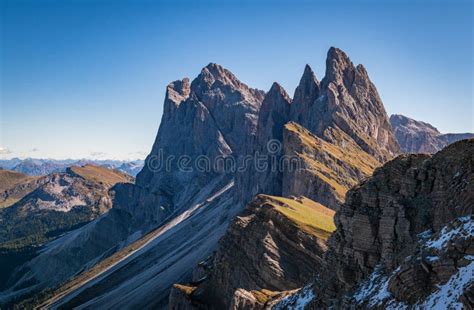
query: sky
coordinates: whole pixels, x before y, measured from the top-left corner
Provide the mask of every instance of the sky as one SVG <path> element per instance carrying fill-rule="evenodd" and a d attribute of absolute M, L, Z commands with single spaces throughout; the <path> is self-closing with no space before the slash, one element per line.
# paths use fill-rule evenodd
<path fill-rule="evenodd" d="M 0 158 L 23 157 L 50 158 L 96 158 L 127 159 L 144 158 L 151 149 L 160 123 L 166 86 L 169 82 L 186 77 L 194 78 L 210 62 L 219 63 L 231 71 L 242 81 L 252 87 L 267 90 L 276 80 L 292 95 L 308 62 L 320 80 L 324 76 L 326 52 L 332 45 L 346 52 L 354 63 L 364 64 L 382 99 L 388 113 L 402 114 L 433 124 L 442 132 L 474 132 L 473 91 L 473 1 L 402 0 L 394 1 L 257 1 L 203 1 L 41 0 L 1 0 L 0 46 Z"/>

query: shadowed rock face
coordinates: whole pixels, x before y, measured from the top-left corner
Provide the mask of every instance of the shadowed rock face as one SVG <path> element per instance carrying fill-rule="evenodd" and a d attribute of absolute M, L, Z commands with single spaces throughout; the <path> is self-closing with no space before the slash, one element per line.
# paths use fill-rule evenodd
<path fill-rule="evenodd" d="M 306 65 L 302 76 L 299 83 L 295 91 L 293 99 L 293 103 L 291 111 L 291 119 L 304 127 L 309 128 L 311 124 L 312 119 L 307 116 L 312 112 L 314 103 L 319 97 L 321 92 L 321 88 L 320 83 L 317 79 L 312 69 L 309 65 Z"/>
<path fill-rule="evenodd" d="M 420 234 L 426 232 L 442 235 L 442 227 L 455 219 L 465 216 L 471 217 L 474 204 L 474 138 L 454 143 L 433 156 L 425 155 L 402 155 L 376 170 L 373 176 L 347 193 L 346 201 L 335 217 L 337 228 L 330 241 L 330 248 L 326 256 L 326 270 L 314 287 L 316 294 L 319 298 L 315 300 L 314 306 L 328 305 L 330 298 L 341 297 L 355 290 L 357 284 L 361 283 L 379 269 L 389 273 L 404 263 L 402 270 L 408 270 L 401 280 L 392 280 L 389 291 L 406 303 L 418 302 L 421 294 L 401 290 L 400 282 L 413 284 L 419 281 L 425 285 L 427 292 L 434 290 L 434 284 L 419 277 L 421 265 L 408 264 L 407 257 L 419 255 Z M 461 245 L 458 250 L 466 254 L 471 252 Z M 456 251 L 447 249 L 454 256 Z M 456 272 L 452 268 L 448 276 Z"/>
<path fill-rule="evenodd" d="M 281 195 L 282 181 L 282 172 L 278 162 L 280 161 L 282 153 L 281 143 L 283 140 L 283 127 L 288 121 L 289 117 L 291 100 L 287 93 L 278 83 L 274 83 L 269 91 L 266 95 L 259 113 L 258 130 L 253 148 L 256 155 L 263 156 L 272 156 L 277 161 L 265 160 L 266 168 L 255 172 L 256 166 L 252 165 L 249 171 L 244 172 L 246 177 L 244 187 L 248 186 L 252 188 L 246 191 L 250 194 L 247 199 L 250 199 L 253 193 L 264 193 L 277 195 Z"/>
<path fill-rule="evenodd" d="M 442 134 L 434 127 L 430 124 L 412 119 L 402 115 L 391 115 L 390 121 L 397 139 L 401 147 L 401 151 L 405 153 L 435 153 L 448 145 L 457 141 L 474 137 L 474 134 L 470 133 L 450 134 Z"/>

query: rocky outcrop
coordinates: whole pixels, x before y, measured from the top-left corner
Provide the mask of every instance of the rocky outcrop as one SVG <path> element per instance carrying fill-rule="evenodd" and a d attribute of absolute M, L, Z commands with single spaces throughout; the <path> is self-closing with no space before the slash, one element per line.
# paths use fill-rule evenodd
<path fill-rule="evenodd" d="M 452 134 L 441 134 L 435 127 L 430 124 L 412 119 L 402 115 L 391 115 L 390 120 L 392 126 L 396 137 L 400 145 L 402 153 L 435 153 L 448 145 L 457 141 L 474 137 L 474 134 L 470 133 Z"/>
<path fill-rule="evenodd" d="M 362 309 L 369 308 L 383 309 L 388 308 L 411 308 L 430 309 L 435 308 L 450 309 L 454 308 L 471 309 L 474 304 L 472 300 L 472 292 L 474 265 L 473 255 L 474 251 L 474 221 L 472 215 L 458 218 L 444 226 L 442 230 L 434 234 L 428 230 L 419 235 L 415 251 L 402 262 L 397 268 L 390 272 L 380 266 L 373 271 L 366 280 L 359 284 L 354 293 L 348 296 L 347 302 Z"/>
<path fill-rule="evenodd" d="M 186 298 L 193 307 L 207 307 L 213 309 L 253 309 L 262 308 L 270 300 L 281 293 L 275 293 L 299 288 L 314 277 L 321 263 L 321 258 L 326 249 L 326 241 L 334 227 L 332 221 L 333 211 L 306 198 L 286 198 L 271 196 L 259 195 L 249 205 L 245 212 L 233 221 L 224 237 L 220 240 L 218 249 L 213 258 L 213 262 L 209 272 L 203 277 L 199 279 L 194 279 L 196 287 Z M 170 309 L 178 309 L 176 305 L 185 303 L 181 301 L 175 302 L 176 292 L 170 300 Z"/>
<path fill-rule="evenodd" d="M 321 86 L 312 69 L 309 65 L 306 65 L 302 76 L 293 96 L 293 104 L 291 108 L 291 119 L 302 126 L 308 128 L 312 128 L 314 124 L 312 118 L 317 116 L 311 114 L 315 112 L 315 101 L 319 98 L 322 91 Z"/>
<path fill-rule="evenodd" d="M 409 304 L 419 300 L 421 290 L 407 290 L 400 286 L 408 287 L 422 284 L 433 289 L 430 273 L 436 267 L 423 262 L 425 255 L 419 255 L 423 260 L 415 265 L 410 257 L 415 257 L 419 247 L 420 234 L 429 232 L 443 236 L 443 227 L 453 220 L 465 216 L 471 217 L 474 204 L 474 160 L 474 139 L 453 143 L 432 157 L 428 155 L 402 155 L 376 170 L 371 178 L 348 192 L 345 203 L 335 217 L 337 229 L 330 240 L 330 248 L 326 256 L 326 268 L 315 285 L 316 297 L 313 307 L 328 306 L 328 302 L 335 299 L 343 303 L 345 294 L 351 294 L 358 284 L 372 276 L 378 277 L 378 270 L 384 270 L 382 274 L 391 273 L 400 266 L 398 279 L 390 282 L 390 293 L 396 295 L 399 300 Z M 459 266 L 454 269 L 450 267 L 456 265 L 454 258 L 471 253 L 470 246 L 462 242 L 452 251 L 448 251 L 451 262 L 441 259 L 439 268 L 434 271 L 438 282 L 442 283 L 451 275 L 460 270 Z"/>

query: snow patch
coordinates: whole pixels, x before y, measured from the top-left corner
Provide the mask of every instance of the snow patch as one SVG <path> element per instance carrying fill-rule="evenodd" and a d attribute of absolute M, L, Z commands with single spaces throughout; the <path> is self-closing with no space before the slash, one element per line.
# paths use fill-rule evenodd
<path fill-rule="evenodd" d="M 381 267 L 380 266 L 375 268 L 374 272 L 370 276 L 357 290 L 353 296 L 358 305 L 368 301 L 368 304 L 372 307 L 378 305 L 392 296 L 388 290 L 389 277 L 383 274 Z M 400 269 L 398 269 L 393 272 L 395 274 Z"/>
<path fill-rule="evenodd" d="M 314 299 L 315 297 L 314 291 L 310 285 L 300 289 L 297 293 L 288 296 L 281 300 L 273 309 L 276 310 L 304 310 L 306 305 Z"/>
<path fill-rule="evenodd" d="M 451 229 L 446 226 L 441 230 L 440 235 L 432 240 L 430 240 L 425 244 L 429 248 L 433 248 L 439 250 L 445 247 L 446 243 L 454 238 L 461 238 L 465 239 L 474 236 L 474 224 L 470 217 L 471 216 L 465 216 L 457 219 L 463 224 L 455 228 Z"/>
<path fill-rule="evenodd" d="M 442 285 L 438 285 L 438 290 L 434 292 L 429 296 L 424 300 L 426 301 L 418 306 L 422 309 L 463 309 L 463 304 L 459 302 L 459 298 L 463 293 L 465 288 L 473 281 L 474 267 L 474 262 L 471 262 L 470 264 L 464 267 L 459 268 L 457 272 L 451 277 L 449 281 Z"/>
<path fill-rule="evenodd" d="M 467 255 L 463 257 L 471 262 L 469 265 L 459 268 L 446 283 L 437 285 L 435 289 L 432 293 L 417 304 L 413 305 L 408 305 L 402 302 L 397 301 L 394 297 L 388 290 L 388 284 L 391 278 L 395 276 L 399 271 L 400 267 L 389 274 L 385 274 L 380 266 L 376 267 L 372 273 L 358 288 L 352 296 L 357 305 L 365 305 L 370 308 L 382 306 L 386 309 L 396 310 L 394 309 L 463 309 L 463 304 L 458 300 L 468 286 L 473 282 L 474 266 L 474 255 Z M 426 231 L 418 235 L 420 238 L 421 245 L 438 250 L 443 250 L 446 246 L 448 242 L 454 238 L 472 238 L 474 235 L 474 226 L 470 215 L 456 219 L 460 222 L 458 227 L 446 226 L 442 229 L 438 236 L 432 237 L 431 231 Z M 430 262 L 438 260 L 438 256 L 432 255 L 424 258 Z"/>

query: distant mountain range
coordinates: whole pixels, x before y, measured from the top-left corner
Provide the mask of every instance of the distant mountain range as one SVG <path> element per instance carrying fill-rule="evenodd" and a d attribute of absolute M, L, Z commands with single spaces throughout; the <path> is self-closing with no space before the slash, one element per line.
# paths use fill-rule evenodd
<path fill-rule="evenodd" d="M 88 164 L 99 166 L 101 166 L 112 169 L 117 169 L 134 177 L 138 174 L 143 167 L 144 163 L 144 160 L 123 161 L 121 160 L 100 160 L 84 159 L 76 160 L 70 159 L 62 160 L 29 158 L 25 159 L 13 158 L 14 159 L 0 160 L 0 168 L 18 172 L 32 176 L 42 176 L 57 172 L 64 172 L 68 167 L 75 166 L 79 167 Z"/>
<path fill-rule="evenodd" d="M 43 245 L 39 251 L 18 262 L 0 292 L 0 304 L 6 308 L 81 308 L 170 309 L 174 310 L 227 309 L 239 310 L 294 309 L 473 308 L 474 237 L 472 211 L 474 203 L 473 139 L 457 142 L 434 154 L 402 154 L 413 149 L 435 151 L 447 144 L 437 143 L 440 134 L 430 125 L 399 116 L 389 118 L 376 88 L 363 65 L 355 65 L 341 49 L 330 48 L 327 54 L 325 76 L 320 81 L 307 64 L 292 98 L 276 81 L 267 92 L 249 87 L 228 70 L 215 63 L 207 64 L 193 81 L 187 78 L 172 82 L 167 86 L 161 123 L 152 149 L 134 183 L 118 183 L 110 190 L 103 176 L 113 171 L 102 168 L 70 168 L 21 197 L 35 186 L 39 179 L 9 174 L 7 184 L 17 184 L 23 179 L 28 185 L 6 195 L 14 200 L 6 201 L 5 214 L 19 210 L 4 223 L 41 211 L 62 212 L 94 195 L 97 190 L 83 191 L 78 198 L 75 188 L 92 179 L 110 208 L 94 220 Z M 16 230 L 10 226 L 3 234 Z"/>
<path fill-rule="evenodd" d="M 439 132 L 437 128 L 426 122 L 418 121 L 402 115 L 395 114 L 390 117 L 390 121 L 402 152 L 409 153 L 435 153 L 448 145 L 457 141 L 474 137 L 474 133 L 453 133 L 443 134 Z"/>

